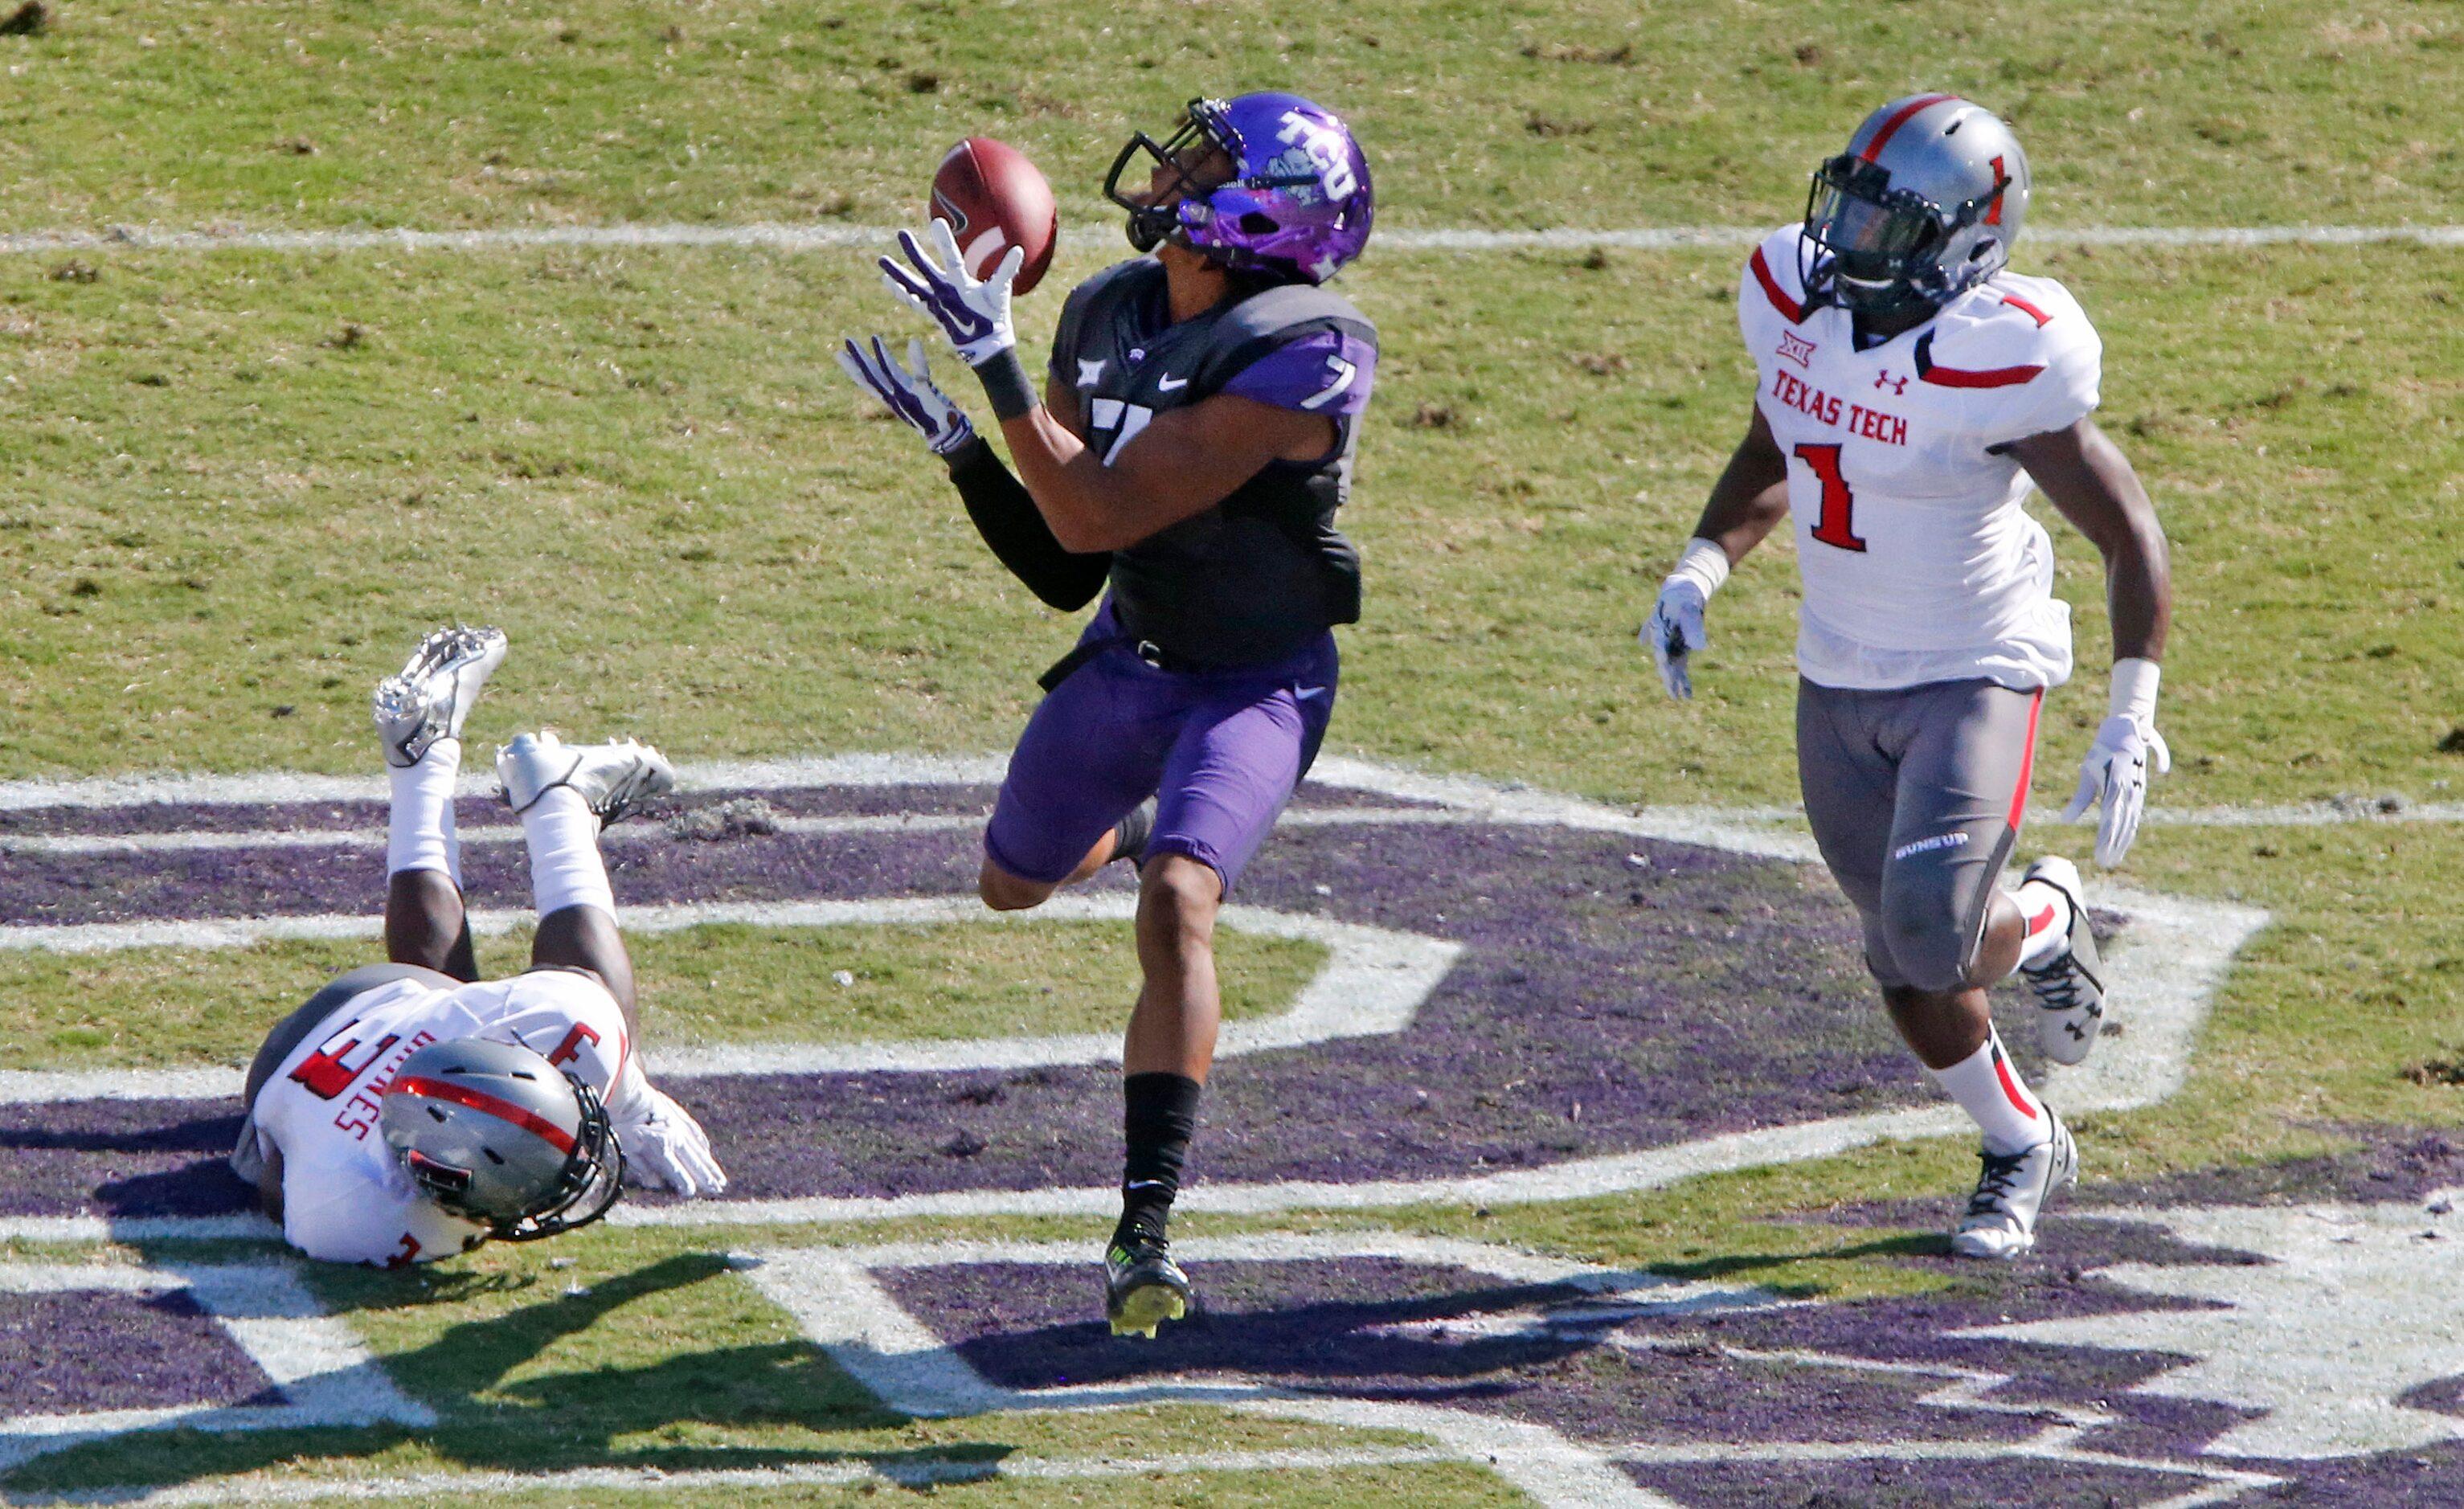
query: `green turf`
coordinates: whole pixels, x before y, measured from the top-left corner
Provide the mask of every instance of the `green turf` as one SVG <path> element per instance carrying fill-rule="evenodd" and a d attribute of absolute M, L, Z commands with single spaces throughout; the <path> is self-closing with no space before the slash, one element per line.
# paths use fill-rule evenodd
<path fill-rule="evenodd" d="M 1138 990 L 1134 945 L 1128 923 L 1037 922 L 1025 925 L 853 925 L 822 929 L 775 929 L 729 924 L 638 935 L 630 941 L 647 1034 L 654 1044 L 971 1039 L 1118 1031 Z M 0 952 L 0 1068 L 84 1069 L 247 1063 L 270 1026 L 334 974 L 369 961 L 373 943 L 283 940 L 230 950 L 143 949 L 65 956 L 31 951 Z M 1238 1019 L 1284 1009 L 1326 959 L 1323 946 L 1224 929 L 1218 933 L 1225 1018 Z M 527 967 L 528 930 L 479 940 L 481 972 L 490 978 Z"/>
<path fill-rule="evenodd" d="M 1921 86 L 1961 89 L 2012 116 L 2033 152 L 2038 226 L 2464 221 L 2464 160 L 2444 115 L 2464 73 L 2464 17 L 2435 2 L 2340 13 L 2248 3 L 1985 11 L 1942 0 L 1779 8 L 1185 4 L 519 10 L 349 0 L 330 7 L 59 3 L 47 35 L 0 38 L 0 223 L 9 230 L 900 221 L 947 141 L 984 130 L 1026 145 L 1061 186 L 1066 252 L 1021 319 L 1037 356 L 1065 286 L 1122 252 L 1091 190 L 1118 140 L 1197 91 L 1296 83 L 1347 109 L 1370 143 L 1386 228 L 1776 224 L 1800 210 L 1805 171 L 1876 101 Z M 826 360 L 839 334 L 921 328 L 888 303 L 857 252 L 160 253 L 109 249 L 0 257 L 0 778 L 177 770 L 371 770 L 363 696 L 426 623 L 459 613 L 507 623 L 517 650 L 473 722 L 474 740 L 539 724 L 654 737 L 678 757 L 1005 748 L 1073 628 L 1000 574 L 919 448 L 855 399 Z M 1735 252 L 1429 255 L 1385 246 L 1341 280 L 1386 335 L 1352 510 L 1369 578 L 1330 748 L 1633 802 L 1789 802 L 1793 570 L 1782 545 L 1749 562 L 1714 605 L 1694 704 L 1666 704 L 1630 635 L 1747 412 L 1750 368 L 1734 337 Z M 2463 358 L 2452 249 L 2082 251 L 2022 243 L 2018 266 L 2067 281 L 2105 337 L 2104 421 L 2145 476 L 2174 543 L 2178 611 L 2162 716 L 2178 758 L 2160 805 L 2307 800 L 2349 791 L 2441 799 L 2457 775 Z M 490 1250 L 420 1277 L 319 1273 L 313 1281 L 445 1422 L 437 1431 L 159 1436 L 78 1448 L 9 1474 L 10 1490 L 206 1476 L 1089 1454 L 1407 1441 L 1208 1411 L 931 1422 L 886 1419 L 720 1268 L 729 1238 L 601 1227 L 537 1253 Z M 2091 1187 L 2336 1151 L 2358 1125 L 2464 1126 L 2455 844 L 2447 827 L 2146 831 L 2127 871 L 2134 885 L 2270 908 L 2218 995 L 2185 1090 L 2154 1109 L 2081 1120 Z M 1818 1299 L 2003 1281 L 1921 1269 L 1974 1168 L 1947 1138 L 1568 1205 L 1181 1220 L 1184 1234 L 1400 1225 Z M 639 939 L 654 1032 L 857 1037 L 1111 1029 L 1128 994 L 1126 948 L 1040 927 Z M 360 949 L 214 955 L 208 989 L 168 954 L 5 962 L 0 1064 L 236 1062 L 270 1016 Z M 1511 1498 L 1485 1471 L 1445 1469 L 939 1487 L 955 1502 L 1453 1503 Z M 2102 704 L 2103 618 L 2093 553 L 2055 526 L 2085 675 L 2050 705 L 2037 811 L 2057 805 Z M 761 1243 L 1000 1235 L 1093 1241 L 1088 1220 L 1002 1218 L 777 1228 Z M 1287 1000 L 1314 952 L 1226 933 L 1225 980 L 1254 1011 Z M 1914 1213 L 1904 1225 L 1829 1225 L 1824 1212 L 1881 1200 Z M 2039 826 L 2032 839 L 2082 856 L 2085 833 Z"/>
<path fill-rule="evenodd" d="M 1801 210 L 1805 170 L 1876 103 L 1919 89 L 1954 89 L 1997 107 L 2028 132 L 2045 221 L 2216 224 L 2316 220 L 2415 221 L 2464 194 L 2464 166 L 2440 105 L 2464 89 L 2464 20 L 2436 0 L 2374 5 L 2365 15 L 2238 2 L 1980 10 L 1952 1 L 1639 10 L 1599 0 L 1477 6 L 1365 0 L 1307 10 L 1233 0 L 1193 13 L 1170 0 L 1090 7 L 1034 0 L 989 14 L 963 4 L 772 6 L 723 0 L 673 13 L 597 0 L 474 14 L 449 0 L 244 8 L 187 0 L 58 4 L 46 35 L 0 39 L 11 90 L 0 114 L 0 219 L 13 227 L 562 223 L 604 219 L 873 221 L 914 210 L 938 152 L 970 132 L 1014 139 L 1046 166 L 1072 212 L 1090 205 L 1111 153 L 1132 128 L 1159 128 L 1193 93 L 1297 86 L 1343 108 L 1370 142 L 1382 211 L 1397 225 L 1749 223 Z M 1071 235 L 1109 241 L 1111 230 L 1072 222 Z"/>
<path fill-rule="evenodd" d="M 416 625 L 457 613 L 506 623 L 517 648 L 472 725 L 481 738 L 537 725 L 647 734 L 682 758 L 821 750 L 1002 748 L 1074 627 L 1002 577 L 913 438 L 871 418 L 822 352 L 830 332 L 910 325 L 845 256 L 706 253 L 124 257 L 84 285 L 0 260 L 27 364 L 51 370 L 43 404 L 0 434 L 0 466 L 26 500 L 0 511 L 0 562 L 23 614 L 0 660 L 0 771 L 24 776 L 168 767 L 365 769 L 364 687 L 396 665 Z M 1630 636 L 1744 418 L 1750 370 L 1733 334 L 1729 254 L 1397 258 L 1351 284 L 1390 342 L 1348 522 L 1368 559 L 1368 611 L 1353 631 L 1334 747 L 1635 801 L 1790 800 L 1793 575 L 1784 540 L 1749 561 L 1714 604 L 1696 704 L 1668 705 Z M 2387 248 L 2155 254 L 2057 251 L 2023 262 L 2075 283 L 2107 339 L 2104 419 L 2147 477 L 2176 548 L 2177 624 L 2164 717 L 2183 759 L 2156 795 L 2165 803 L 2301 799 L 2350 790 L 2430 798 L 2459 768 L 2441 694 L 2464 667 L 2435 608 L 2464 572 L 2456 394 L 2464 333 L 2453 320 L 2382 321 L 2372 304 L 2441 308 L 2453 258 Z M 2052 704 L 2039 798 L 2057 798 L 2101 711 L 2103 615 L 2095 556 L 2066 525 L 2056 536 L 2087 675 Z"/>

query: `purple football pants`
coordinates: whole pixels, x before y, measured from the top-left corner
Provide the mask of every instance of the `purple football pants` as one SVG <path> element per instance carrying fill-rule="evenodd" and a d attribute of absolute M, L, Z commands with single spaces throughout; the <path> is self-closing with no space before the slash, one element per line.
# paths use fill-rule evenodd
<path fill-rule="evenodd" d="M 1147 663 L 1127 644 L 1112 645 L 1081 666 L 1038 705 L 1015 751 L 984 840 L 986 854 L 1000 869 L 1024 880 L 1052 884 L 1069 876 L 1099 838 L 1151 794 L 1158 805 L 1145 854 L 1181 853 L 1217 870 L 1228 894 L 1318 753 L 1336 693 L 1338 659 L 1331 631 L 1287 660 L 1266 666 L 1205 672 L 1168 671 Z M 1119 634 L 1109 604 L 1088 627 L 1087 641 Z"/>

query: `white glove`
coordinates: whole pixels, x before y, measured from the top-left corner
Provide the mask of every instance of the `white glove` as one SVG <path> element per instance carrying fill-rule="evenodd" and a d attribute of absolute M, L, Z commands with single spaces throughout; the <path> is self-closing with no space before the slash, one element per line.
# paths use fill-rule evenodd
<path fill-rule="evenodd" d="M 1011 312 L 1011 285 L 1024 260 L 1024 248 L 1013 246 L 982 281 L 969 275 L 949 223 L 935 218 L 928 229 L 940 260 L 936 262 L 910 231 L 898 232 L 898 243 L 911 267 L 885 256 L 877 261 L 892 294 L 937 321 L 967 366 L 979 367 L 1017 345 Z"/>
<path fill-rule="evenodd" d="M 1705 597 L 1695 581 L 1672 578 L 1663 584 L 1652 614 L 1639 632 L 1639 640 L 1651 648 L 1663 684 L 1670 697 L 1685 701 L 1693 696 L 1688 657 L 1708 643 L 1704 622 Z"/>
<path fill-rule="evenodd" d="M 2098 864 L 2109 867 L 2120 864 L 2132 845 L 2143 816 L 2150 763 L 2158 775 L 2170 771 L 2169 750 L 2153 724 L 2158 667 L 2148 660 L 2127 659 L 2115 663 L 2111 713 L 2102 723 L 2082 763 L 2079 785 L 2062 817 L 2075 821 L 2101 801 L 2101 817 L 2095 855 Z"/>
<path fill-rule="evenodd" d="M 707 1133 L 690 1113 L 660 1090 L 644 1085 L 647 1111 L 639 1119 L 616 1127 L 629 1169 L 638 1171 L 651 1187 L 667 1189 L 686 1197 L 714 1196 L 724 1192 L 728 1179 L 713 1154 Z"/>
<path fill-rule="evenodd" d="M 837 356 L 838 363 L 851 379 L 882 400 L 893 415 L 918 431 L 935 454 L 946 457 L 975 437 L 976 431 L 965 414 L 931 380 L 921 339 L 911 340 L 907 366 L 902 366 L 877 335 L 869 339 L 869 352 L 848 339 Z"/>
<path fill-rule="evenodd" d="M 1729 566 L 1725 551 L 1716 543 L 1697 536 L 1689 541 L 1676 570 L 1664 581 L 1653 611 L 1638 635 L 1639 642 L 1650 648 L 1668 695 L 1685 701 L 1693 696 L 1688 656 L 1708 644 L 1703 617 L 1708 598 L 1726 580 Z"/>

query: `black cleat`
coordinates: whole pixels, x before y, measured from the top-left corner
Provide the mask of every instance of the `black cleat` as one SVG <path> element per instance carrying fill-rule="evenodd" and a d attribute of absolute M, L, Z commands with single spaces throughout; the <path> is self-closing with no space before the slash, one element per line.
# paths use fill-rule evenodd
<path fill-rule="evenodd" d="M 1137 1335 L 1154 1339 L 1162 1321 L 1184 1319 L 1194 1294 L 1188 1276 L 1171 1257 L 1166 1239 L 1140 1235 L 1111 1246 L 1106 1257 L 1106 1309 L 1112 1335 Z"/>

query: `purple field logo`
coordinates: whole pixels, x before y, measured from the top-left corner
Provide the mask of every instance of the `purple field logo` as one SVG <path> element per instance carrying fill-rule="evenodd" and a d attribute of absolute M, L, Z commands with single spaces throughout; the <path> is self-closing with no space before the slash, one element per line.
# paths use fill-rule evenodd
<path fill-rule="evenodd" d="M 1859 964 L 1858 927 L 1785 814 L 1615 810 L 1565 798 L 1326 759 L 1246 875 L 1222 926 L 1320 943 L 1328 962 L 1283 1012 L 1228 1028 L 1185 1206 L 1245 1213 L 1565 1200 L 1961 1129 L 1889 1034 Z M 1798 1462 L 1811 1484 L 1869 1443 L 1905 1437 L 1934 1454 L 1882 1457 L 1927 1481 L 1985 1483 L 2021 1458 L 2087 1462 L 2085 1440 L 2140 1420 L 2091 1399 L 2013 1399 L 2027 1358 L 2140 1346 L 2126 1323 L 2167 1280 L 2120 1269 L 2093 1283 L 2101 1307 L 1972 1306 L 1892 1321 L 1900 1350 L 1848 1345 L 1795 1362 L 1788 1337 L 1875 1311 L 1544 1262 L 1472 1244 L 1265 1237 L 1190 1247 L 1211 1308 L 1146 1351 L 1092 1337 L 1086 1250 L 882 1248 L 864 1258 L 760 1253 L 745 1274 L 895 1407 L 932 1412 L 1091 1407 L 1087 1389 L 1199 1398 L 1363 1426 L 1413 1418 L 1452 1454 L 1477 1454 L 1547 1503 L 1768 1503 L 1769 1462 Z M 649 1046 L 666 1086 L 703 1118 L 735 1180 L 721 1202 L 627 1201 L 614 1224 L 713 1226 L 1001 1213 L 1110 1214 L 1117 1152 L 1117 1039 L 1106 1034 L 961 1041 Z M 270 777 L 91 789 L 0 788 L 0 839 L 12 877 L 0 908 L 0 947 L 88 951 L 303 936 L 377 940 L 384 807 L 378 783 Z M 897 921 L 996 927 L 1131 914 L 1133 896 L 1117 877 L 1025 918 L 986 914 L 971 893 L 996 761 L 798 761 L 686 772 L 692 795 L 663 820 L 611 829 L 607 846 L 628 930 L 735 921 L 786 929 Z M 0 1234 L 23 1242 L 272 1234 L 220 1161 L 235 1131 L 238 1069 L 0 1071 Z M 2120 929 L 2107 952 L 2125 1034 L 2086 1067 L 2027 1066 L 2066 1111 L 2152 1104 L 2179 1087 L 2208 994 L 2261 913 L 2104 888 L 2092 898 Z M 486 930 L 528 916 L 518 830 L 475 798 L 460 811 L 475 924 Z M 2235 1467 L 2147 1463 L 2243 1440 L 2225 1427 L 2108 1463 L 2119 1503 L 2257 1481 Z M 268 1387 L 229 1360 L 201 1395 L 131 1408 L 237 1410 L 232 1390 Z M 1855 1409 L 1809 1436 L 1804 1399 L 1835 1397 Z M 2034 1324 L 2117 1328 L 2021 1335 Z"/>

